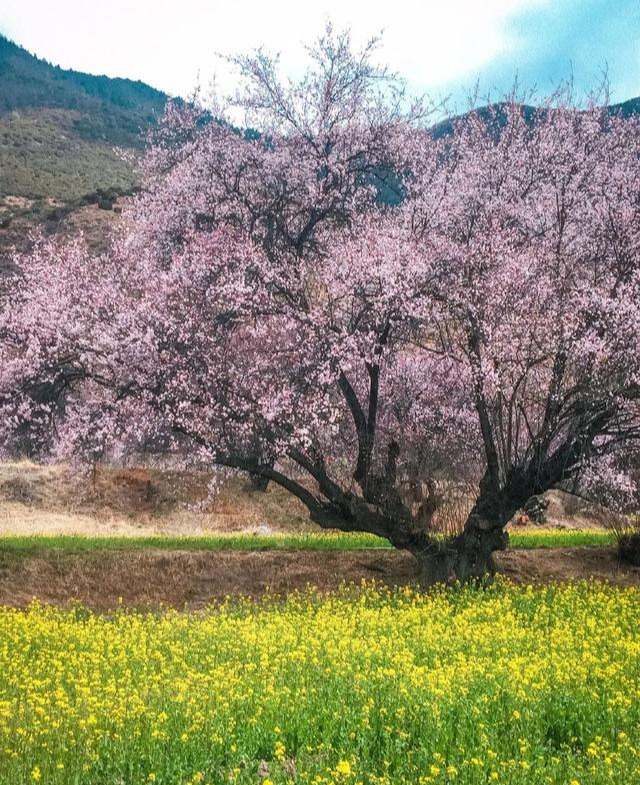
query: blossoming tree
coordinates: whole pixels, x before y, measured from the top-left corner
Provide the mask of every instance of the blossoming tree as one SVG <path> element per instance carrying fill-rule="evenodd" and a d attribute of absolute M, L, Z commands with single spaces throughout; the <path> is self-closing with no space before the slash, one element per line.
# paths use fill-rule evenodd
<path fill-rule="evenodd" d="M 275 61 L 263 54 L 236 60 L 243 82 L 236 100 L 259 133 L 243 133 L 190 107 L 169 106 L 143 165 L 146 188 L 133 202 L 109 254 L 93 258 L 79 241 L 65 245 L 40 241 L 7 292 L 2 325 L 2 374 L 0 392 L 6 442 L 25 426 L 54 439 L 60 452 L 91 456 L 108 448 L 134 449 L 150 439 L 184 458 L 241 471 L 279 484 L 300 499 L 320 526 L 379 534 L 418 557 L 425 580 L 478 577 L 494 570 L 492 553 L 506 545 L 505 524 L 531 495 L 592 470 L 601 457 L 619 456 L 640 434 L 639 124 L 594 106 L 581 111 L 562 95 L 526 115 L 515 101 L 458 118 L 447 135 L 429 133 L 422 104 L 408 105 L 396 79 L 372 65 L 372 47 L 354 55 L 348 37 L 328 32 L 310 52 L 313 64 L 299 83 L 282 83 Z M 478 496 L 460 533 L 444 540 L 433 529 L 443 481 L 452 484 L 462 473 L 478 480 Z"/>
<path fill-rule="evenodd" d="M 484 453 L 484 471 L 477 500 L 467 522 L 464 533 L 492 546 L 491 529 L 497 538 L 512 515 L 531 496 L 563 483 L 605 476 L 611 493 L 631 491 L 628 474 L 610 469 L 637 452 L 640 422 L 640 212 L 638 181 L 640 129 L 637 119 L 619 118 L 606 107 L 575 108 L 566 91 L 533 112 L 513 102 L 460 118 L 443 144 L 435 174 L 431 164 L 416 176 L 406 207 L 425 254 L 432 260 L 437 284 L 432 292 L 434 307 L 430 315 L 437 336 L 430 342 L 465 369 Z M 472 547 L 474 554 L 483 549 L 479 542 Z M 416 170 L 426 158 L 417 155 Z"/>

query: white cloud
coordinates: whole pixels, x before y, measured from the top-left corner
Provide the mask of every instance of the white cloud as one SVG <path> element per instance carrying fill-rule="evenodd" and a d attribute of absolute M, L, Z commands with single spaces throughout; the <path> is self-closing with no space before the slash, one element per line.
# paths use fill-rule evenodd
<path fill-rule="evenodd" d="M 3 0 L 0 16 L 0 30 L 30 50 L 54 63 L 84 71 L 139 78 L 173 94 L 188 94 L 199 78 L 204 85 L 221 66 L 214 53 L 240 53 L 259 46 L 282 53 L 283 68 L 294 73 L 305 59 L 301 44 L 315 37 L 329 18 L 339 27 L 350 26 L 358 42 L 384 30 L 381 60 L 406 77 L 414 88 L 436 90 L 455 80 L 470 83 L 481 68 L 517 45 L 508 32 L 509 21 L 519 12 L 548 4 L 549 0 L 348 0 L 325 0 L 315 3 L 304 0 L 173 0 L 113 0 L 89 3 L 84 0 Z"/>

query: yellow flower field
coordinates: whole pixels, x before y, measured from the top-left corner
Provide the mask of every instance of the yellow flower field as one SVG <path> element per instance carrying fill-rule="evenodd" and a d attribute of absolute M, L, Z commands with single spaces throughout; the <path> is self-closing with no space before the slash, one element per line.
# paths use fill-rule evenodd
<path fill-rule="evenodd" d="M 582 583 L 565 587 L 519 588 L 501 582 L 489 590 L 443 589 L 424 594 L 408 589 L 391 592 L 371 585 L 322 597 L 313 591 L 284 600 L 233 601 L 202 614 L 120 612 L 105 618 L 80 609 L 62 611 L 33 605 L 28 611 L 0 610 L 0 784 L 123 785 L 203 783 L 349 785 L 477 783 L 584 785 L 640 782 L 640 591 Z"/>

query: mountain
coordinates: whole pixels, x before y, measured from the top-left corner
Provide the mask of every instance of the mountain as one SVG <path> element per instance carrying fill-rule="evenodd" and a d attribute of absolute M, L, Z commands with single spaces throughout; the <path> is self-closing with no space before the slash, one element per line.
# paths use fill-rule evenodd
<path fill-rule="evenodd" d="M 113 213 L 107 215 L 119 197 L 132 192 L 136 186 L 136 177 L 130 160 L 144 145 L 145 134 L 162 113 L 168 96 L 140 81 L 92 75 L 55 66 L 35 56 L 5 37 L 0 36 L 0 266 L 3 254 L 11 244 L 23 245 L 32 226 L 42 223 L 47 231 L 83 228 L 91 241 L 99 247 L 113 221 Z"/>
<path fill-rule="evenodd" d="M 496 123 L 497 129 L 503 129 L 508 121 L 507 104 L 501 102 L 497 102 L 471 110 L 470 114 L 474 114 L 486 122 L 490 120 Z M 609 115 L 620 115 L 626 118 L 640 113 L 640 96 L 621 103 L 610 104 L 607 109 Z M 445 119 L 432 126 L 431 133 L 436 140 L 453 133 L 456 119 L 465 118 L 467 114 Z M 520 104 L 520 110 L 526 123 L 530 124 L 535 122 L 537 107 L 527 104 Z"/>
<path fill-rule="evenodd" d="M 36 57 L 6 38 L 0 36 L 0 198 L 9 195 L 30 198 L 76 199 L 96 189 L 131 188 L 133 181 L 130 165 L 123 162 L 113 148 L 140 149 L 144 140 L 144 132 L 162 112 L 168 96 L 164 93 L 138 81 L 97 76 L 60 68 Z"/>
<path fill-rule="evenodd" d="M 140 142 L 140 130 L 153 122 L 158 112 L 162 112 L 168 96 L 140 81 L 92 75 L 60 68 L 38 58 L 5 37 L 0 36 L 0 113 L 38 108 L 60 109 L 81 112 L 83 116 L 74 125 L 74 130 L 80 137 L 90 141 L 99 141 L 121 146 L 138 146 Z"/>

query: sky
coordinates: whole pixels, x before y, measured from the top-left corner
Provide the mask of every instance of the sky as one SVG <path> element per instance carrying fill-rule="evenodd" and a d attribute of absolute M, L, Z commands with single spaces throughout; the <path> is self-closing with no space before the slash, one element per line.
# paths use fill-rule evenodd
<path fill-rule="evenodd" d="M 197 84 L 208 87 L 214 74 L 222 90 L 233 88 L 233 75 L 218 55 L 242 53 L 260 47 L 281 54 L 282 71 L 294 76 L 302 70 L 305 55 L 303 46 L 319 34 L 329 19 L 338 28 L 349 27 L 357 44 L 382 32 L 379 60 L 404 77 L 411 91 L 441 98 L 450 94 L 456 102 L 478 82 L 482 93 L 508 91 L 517 76 L 521 88 L 543 95 L 571 74 L 580 93 L 599 81 L 606 68 L 614 102 L 640 95 L 640 0 L 385 0 L 196 0 L 0 0 L 0 32 L 39 56 L 61 66 L 91 73 L 140 79 L 173 95 L 189 96 Z"/>

